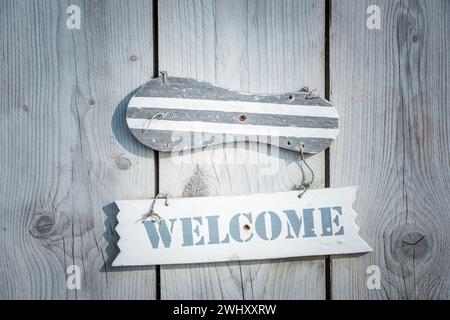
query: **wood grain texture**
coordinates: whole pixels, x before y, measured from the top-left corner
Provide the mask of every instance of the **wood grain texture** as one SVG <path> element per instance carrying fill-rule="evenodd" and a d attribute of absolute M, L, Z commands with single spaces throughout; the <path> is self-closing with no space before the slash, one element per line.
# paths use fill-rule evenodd
<path fill-rule="evenodd" d="M 68 2 L 45 0 L 5 0 L 0 3 L 1 70 L 0 127 L 0 168 L 3 174 L 0 185 L 0 299 L 97 299 L 120 298 L 155 299 L 155 268 L 121 268 L 111 270 L 110 265 L 117 253 L 114 229 L 117 210 L 112 204 L 116 199 L 147 198 L 154 194 L 154 160 L 152 151 L 138 144 L 127 130 L 125 120 L 125 110 L 130 93 L 153 75 L 151 2 L 145 0 L 123 1 L 118 0 L 82 1 L 70 1 L 81 8 L 81 30 L 68 30 L 66 23 Z M 73 264 L 81 267 L 81 290 L 68 290 L 66 284 L 66 267 Z"/>
<path fill-rule="evenodd" d="M 361 229 L 360 234 L 374 249 L 373 254 L 349 258 L 337 258 L 332 260 L 332 299 L 448 299 L 450 291 L 450 235 L 447 229 L 450 222 L 450 177 L 449 173 L 450 121 L 448 80 L 450 75 L 450 3 L 444 0 L 416 1 L 368 1 L 352 0 L 333 3 L 331 38 L 331 97 L 340 114 L 342 129 L 335 146 L 331 148 L 331 187 L 359 185 L 360 189 L 354 208 L 359 213 L 357 222 Z M 366 29 L 367 7 L 375 3 L 381 8 L 382 30 Z M 366 284 L 366 267 L 377 264 L 381 270 L 381 290 L 368 290 Z"/>
<path fill-rule="evenodd" d="M 160 69 L 168 72 L 170 76 L 188 77 L 214 83 L 230 89 L 256 93 L 282 93 L 300 89 L 306 85 L 317 90 L 323 97 L 324 79 L 324 1 L 213 1 L 171 0 L 159 2 L 159 55 Z M 239 143 L 210 148 L 203 151 L 169 156 L 161 153 L 160 166 L 160 192 L 173 197 L 228 195 L 283 191 L 297 188 L 302 175 L 294 152 L 266 150 L 264 145 Z M 205 264 L 186 266 L 161 267 L 161 298 L 166 299 L 303 299 L 325 299 L 325 285 L 324 258 L 312 259 L 290 259 L 284 260 Z M 321 153 L 309 159 L 316 173 L 315 187 L 324 185 L 324 155 Z"/>

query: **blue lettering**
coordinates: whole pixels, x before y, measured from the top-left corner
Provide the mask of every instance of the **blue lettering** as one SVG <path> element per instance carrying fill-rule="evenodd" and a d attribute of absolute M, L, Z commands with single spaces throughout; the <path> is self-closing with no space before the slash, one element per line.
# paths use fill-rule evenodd
<path fill-rule="evenodd" d="M 172 239 L 172 235 L 174 223 L 177 219 L 170 219 L 171 227 L 169 232 L 169 230 L 166 223 L 160 224 L 155 221 L 144 221 L 144 225 L 150 241 L 153 248 L 155 249 L 159 247 L 159 242 L 160 237 L 164 246 L 166 248 L 170 247 Z M 158 229 L 157 231 L 156 225 L 158 225 Z"/>
<path fill-rule="evenodd" d="M 280 234 L 281 232 L 281 221 L 279 217 L 274 212 L 270 211 L 266 212 L 264 212 L 260 213 L 256 219 L 255 224 L 256 231 L 260 238 L 264 240 L 272 240 L 276 239 Z M 269 214 L 272 234 L 270 239 L 268 237 L 267 232 L 267 228 L 265 220 L 265 213 Z"/>

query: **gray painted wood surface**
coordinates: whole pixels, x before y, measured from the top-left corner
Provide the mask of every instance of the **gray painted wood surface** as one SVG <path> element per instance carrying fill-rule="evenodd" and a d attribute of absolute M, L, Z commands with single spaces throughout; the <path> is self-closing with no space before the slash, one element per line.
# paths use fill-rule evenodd
<path fill-rule="evenodd" d="M 374 249 L 373 253 L 359 257 L 332 258 L 332 299 L 450 299 L 450 259 L 448 226 L 450 222 L 450 178 L 449 171 L 450 121 L 448 80 L 450 76 L 450 2 L 445 0 L 415 1 L 366 1 L 354 0 L 333 2 L 331 37 L 331 99 L 341 115 L 341 133 L 331 151 L 331 187 L 360 185 L 355 207 L 358 214 L 357 224 L 361 227 L 360 233 Z M 367 15 L 363 14 L 371 3 L 380 6 L 382 19 L 382 30 L 368 30 L 365 26 Z M 366 267 L 377 264 L 381 270 L 381 290 L 368 290 L 366 284 Z"/>
<path fill-rule="evenodd" d="M 282 93 L 301 89 L 305 86 L 316 88 L 323 96 L 324 80 L 324 1 L 174 1 L 159 1 L 159 50 L 160 68 L 172 76 L 188 77 L 210 82 L 232 89 L 255 93 Z M 286 260 L 205 264 L 190 266 L 161 267 L 161 299 L 167 299 L 227 299 L 287 299 L 298 298 L 325 299 L 325 270 L 324 258 L 311 259 L 290 259 Z M 268 156 L 268 151 L 256 150 L 255 144 L 238 144 L 209 148 L 203 151 L 177 157 L 160 154 L 160 192 L 170 197 L 244 194 L 288 190 L 295 188 L 301 179 L 301 172 L 296 160 L 297 156 L 294 152 L 280 151 L 280 155 Z M 316 187 L 324 185 L 324 155 L 321 153 L 309 159 L 316 173 Z M 263 175 L 265 164 L 251 164 L 244 159 L 249 155 L 259 155 L 260 159 L 279 161 L 277 171 Z"/>
<path fill-rule="evenodd" d="M 155 299 L 155 268 L 122 268 L 111 270 L 110 265 L 118 250 L 115 246 L 117 238 L 114 232 L 116 209 L 112 203 L 117 199 L 148 198 L 154 194 L 154 164 L 153 151 L 140 145 L 127 130 L 125 116 L 128 95 L 153 75 L 151 2 L 144 0 L 123 1 L 119 0 L 77 1 L 69 2 L 80 6 L 82 14 L 81 30 L 68 30 L 66 26 L 66 10 L 68 2 L 45 0 L 1 0 L 0 5 L 1 75 L 0 124 L 0 167 L 2 174 L 0 185 L 0 299 L 79 299 L 120 298 Z M 66 284 L 66 268 L 70 265 L 79 265 L 82 277 L 81 290 L 68 290 Z"/>

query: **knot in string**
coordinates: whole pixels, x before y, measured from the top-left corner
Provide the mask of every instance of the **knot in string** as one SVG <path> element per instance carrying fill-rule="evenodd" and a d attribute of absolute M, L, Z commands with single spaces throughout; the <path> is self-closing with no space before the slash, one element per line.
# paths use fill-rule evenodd
<path fill-rule="evenodd" d="M 166 222 L 165 221 L 159 214 L 155 212 L 154 207 L 157 199 L 165 198 L 165 206 L 167 206 L 169 205 L 168 201 L 168 197 L 169 196 L 165 195 L 158 194 L 153 200 L 148 212 L 143 215 L 142 219 L 143 223 L 147 218 L 152 218 L 160 224 L 164 224 Z"/>

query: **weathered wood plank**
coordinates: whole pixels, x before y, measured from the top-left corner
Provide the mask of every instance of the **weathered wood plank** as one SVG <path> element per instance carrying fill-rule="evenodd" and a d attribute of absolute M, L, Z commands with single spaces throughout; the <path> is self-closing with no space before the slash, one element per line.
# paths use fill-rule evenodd
<path fill-rule="evenodd" d="M 367 1 L 353 0 L 333 2 L 331 45 L 331 98 L 341 117 L 341 133 L 331 151 L 331 187 L 360 185 L 354 209 L 359 213 L 357 223 L 361 227 L 360 234 L 375 249 L 372 254 L 357 257 L 332 260 L 332 299 L 448 299 L 450 291 L 450 235 L 447 228 L 450 222 L 450 177 L 448 173 L 450 140 L 450 124 L 448 79 L 450 75 L 450 3 L 444 0 L 416 1 Z M 378 265 L 381 270 L 381 290 L 369 290 L 366 285 L 366 268 L 371 265 Z M 368 5 L 378 5 L 381 9 L 381 30 L 366 29 L 367 9 Z"/>
<path fill-rule="evenodd" d="M 0 187 L 0 299 L 74 299 L 121 298 L 155 299 L 155 268 L 109 268 L 118 251 L 115 245 L 117 238 L 114 232 L 116 208 L 112 204 L 116 199 L 147 198 L 154 193 L 153 152 L 139 144 L 127 130 L 125 120 L 126 96 L 153 75 L 151 2 L 146 0 L 124 1 L 117 0 L 83 1 L 70 1 L 81 8 L 81 30 L 68 30 L 66 22 L 68 2 L 46 0 L 8 1 L 0 3 L 1 70 L 0 127 L 0 168 L 2 172 Z M 70 265 L 79 265 L 82 277 L 81 290 L 68 290 L 66 286 L 66 268 Z"/>
<path fill-rule="evenodd" d="M 172 1 L 159 1 L 159 50 L 160 69 L 167 71 L 170 76 L 189 77 L 218 84 L 226 88 L 255 93 L 281 93 L 300 89 L 306 85 L 317 89 L 323 96 L 324 80 L 324 1 Z M 256 144 L 238 144 L 209 148 L 202 152 L 196 152 L 170 157 L 162 153 L 160 161 L 160 191 L 172 197 L 187 196 L 226 195 L 284 191 L 295 188 L 301 179 L 301 171 L 297 162 L 297 155 L 291 151 L 269 152 L 262 143 L 258 151 Z M 235 263 L 202 264 L 191 266 L 161 267 L 161 298 L 166 299 L 209 299 L 300 298 L 321 299 L 325 297 L 324 258 L 297 259 Z M 322 153 L 309 159 L 316 173 L 316 187 L 324 185 L 324 157 Z"/>

